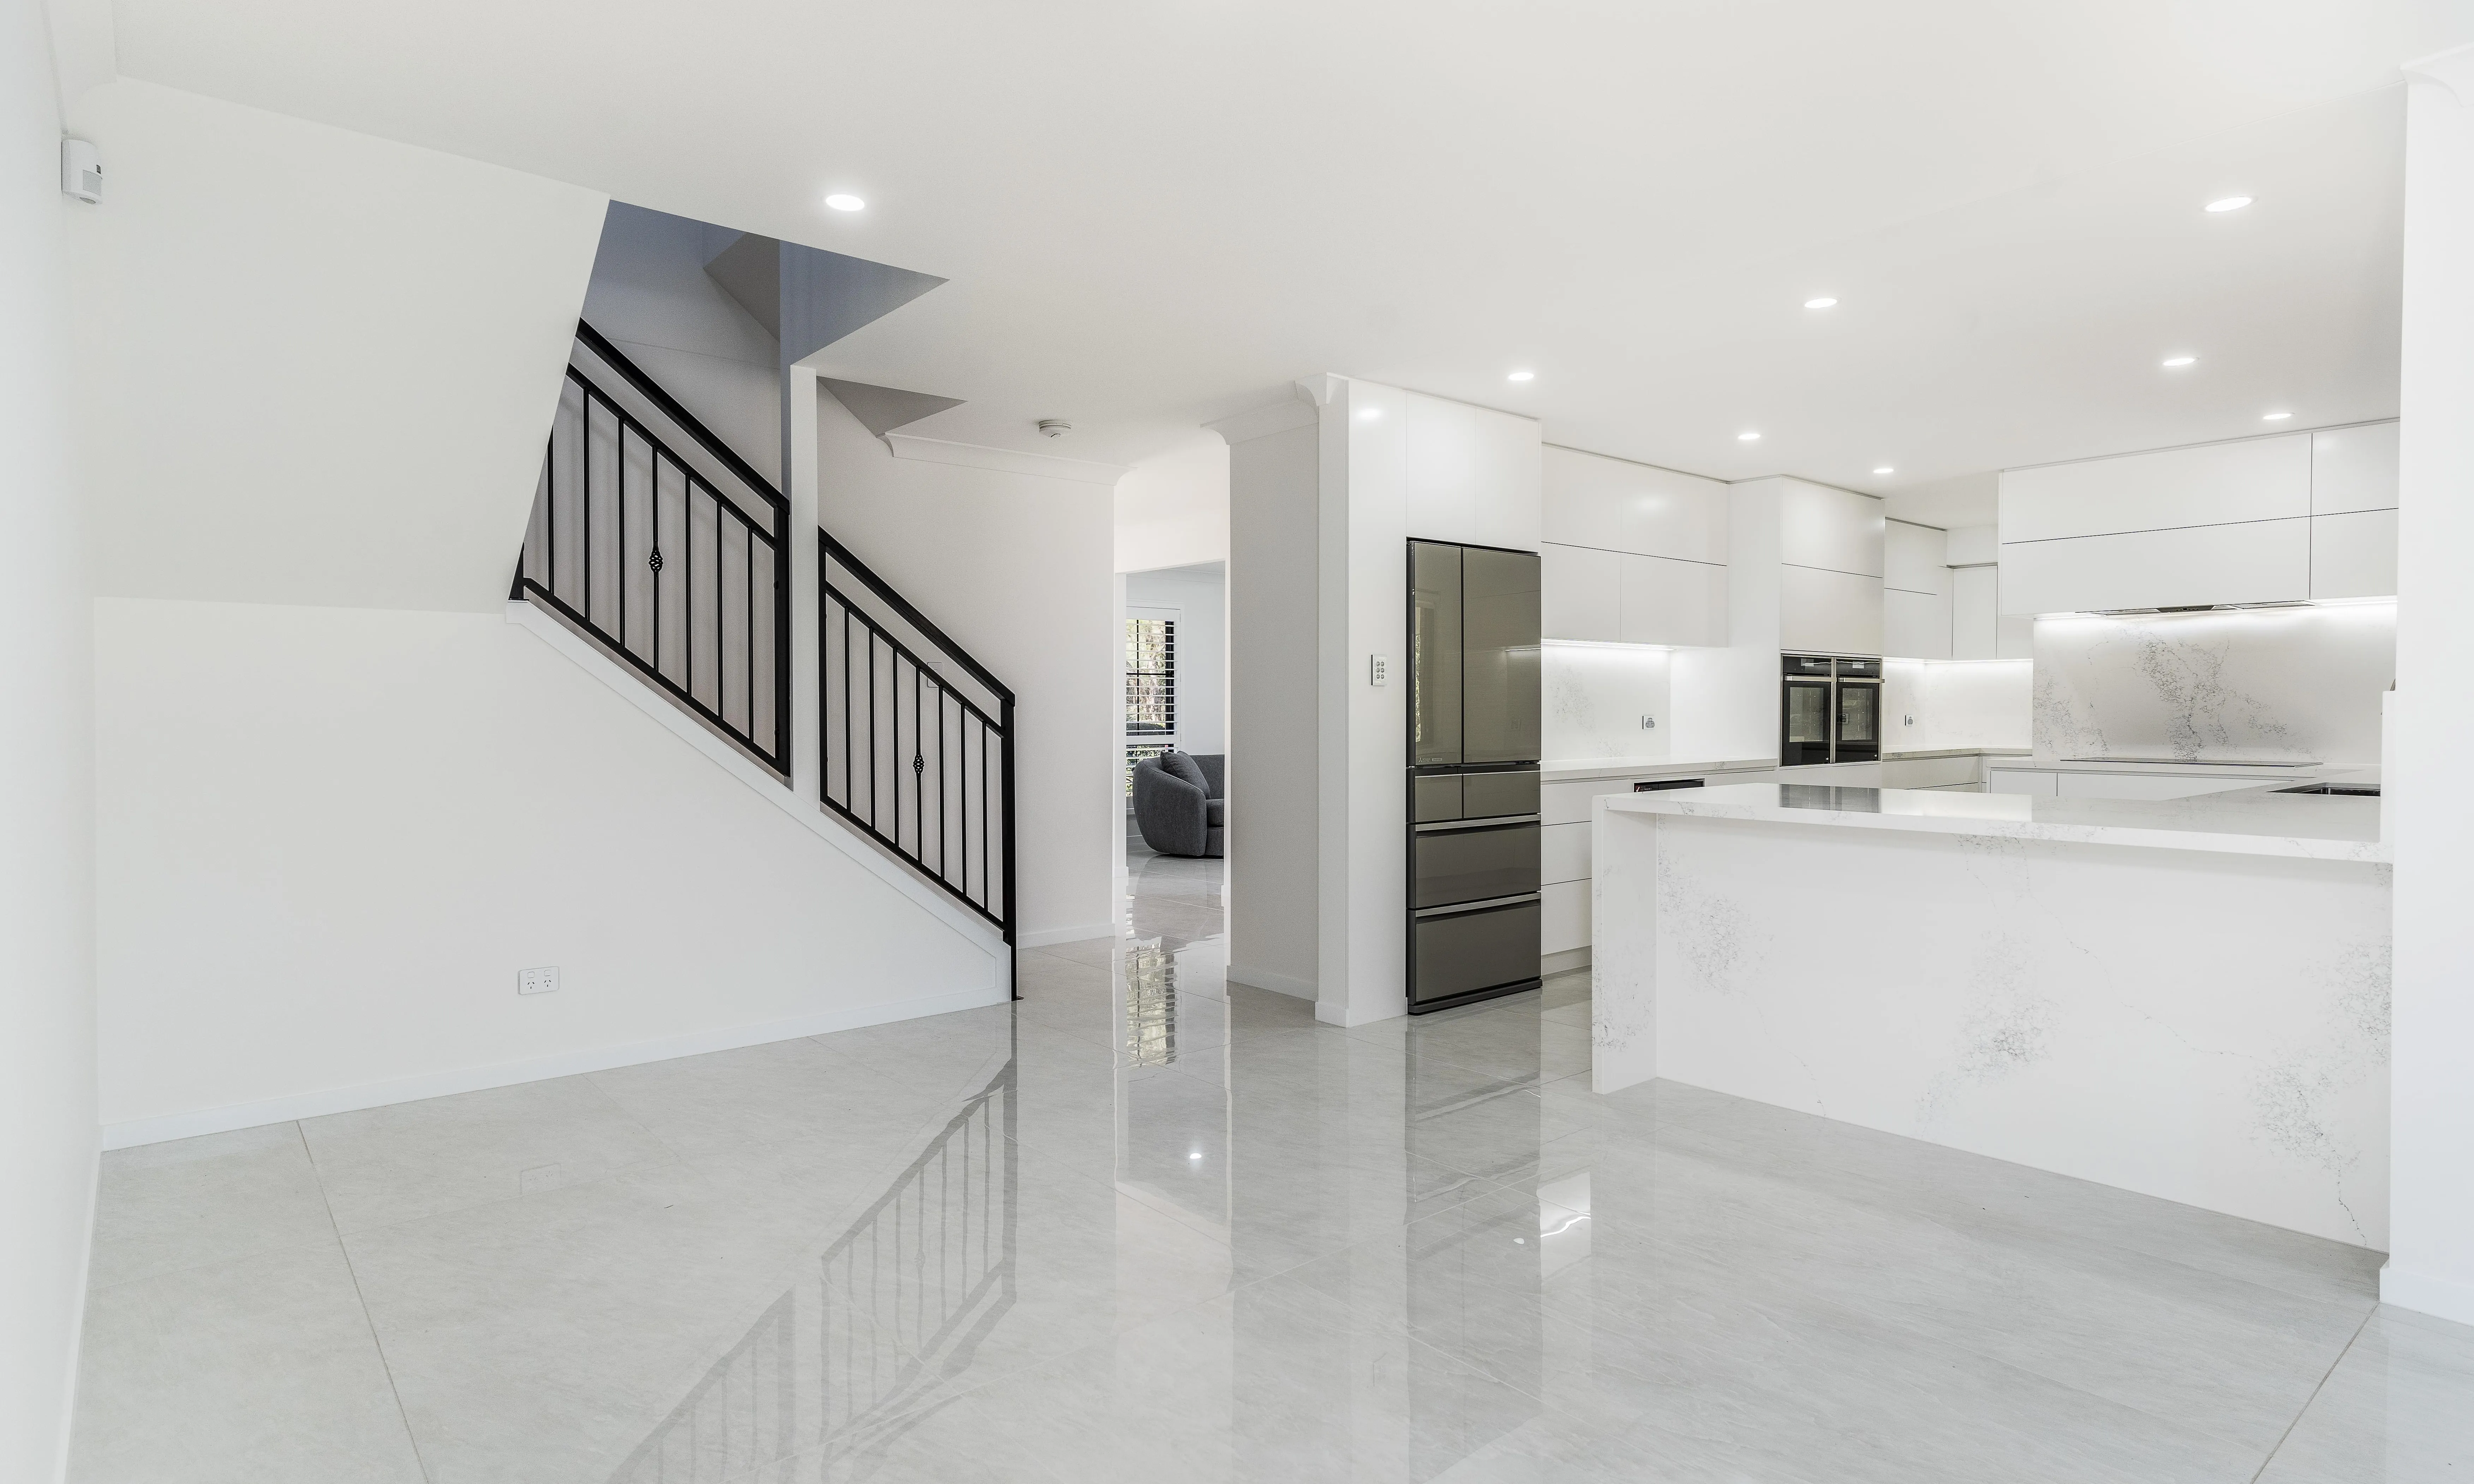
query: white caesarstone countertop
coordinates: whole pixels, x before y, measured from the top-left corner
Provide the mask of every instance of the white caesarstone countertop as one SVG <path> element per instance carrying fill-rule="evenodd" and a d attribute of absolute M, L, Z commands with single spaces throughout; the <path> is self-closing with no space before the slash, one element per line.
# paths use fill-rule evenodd
<path fill-rule="evenodd" d="M 1578 759 L 1550 759 L 1540 763 L 1541 780 L 1548 783 L 1596 778 L 1637 777 L 1640 778 L 1734 771 L 1768 770 L 1777 767 L 1776 757 L 1741 759 L 1685 759 L 1628 757 Z"/>
<path fill-rule="evenodd" d="M 1603 811 L 1804 825 L 2363 862 L 2388 862 L 2391 847 L 2382 839 L 2379 799 L 2281 794 L 2266 789 L 2157 801 L 2040 798 L 2032 796 L 1801 784 L 1744 783 L 1676 792 L 1610 796 L 1597 802 Z"/>

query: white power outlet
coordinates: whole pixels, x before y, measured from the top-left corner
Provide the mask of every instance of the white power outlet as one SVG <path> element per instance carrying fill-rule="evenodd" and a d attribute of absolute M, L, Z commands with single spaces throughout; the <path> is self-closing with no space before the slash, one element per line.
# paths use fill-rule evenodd
<path fill-rule="evenodd" d="M 532 994 L 553 993 L 559 990 L 559 969 L 555 966 L 547 966 L 520 969 L 518 991 L 520 994 Z"/>

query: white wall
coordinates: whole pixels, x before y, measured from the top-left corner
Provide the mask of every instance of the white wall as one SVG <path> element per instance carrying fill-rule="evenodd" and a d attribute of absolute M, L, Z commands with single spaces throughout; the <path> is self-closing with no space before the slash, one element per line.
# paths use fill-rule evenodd
<path fill-rule="evenodd" d="M 600 227 L 604 198 L 577 187 L 140 83 L 122 80 L 85 95 L 71 124 L 99 142 L 110 189 L 104 207 L 78 220 L 84 435 L 91 451 L 96 586 L 103 594 L 490 612 L 506 595 Z"/>
<path fill-rule="evenodd" d="M 2463 414 L 2474 401 L 2474 47 L 2408 69 L 2396 694 L 2391 712 L 2395 850 L 2390 1258 L 2381 1278 L 2384 1301 L 2474 1324 L 2474 944 L 2464 932 L 2465 905 L 2474 889 L 2474 796 L 2456 786 L 2465 738 L 2474 732 L 2474 698 L 2463 682 L 2464 657 L 2474 646 L 2474 607 L 2465 602 L 2463 574 L 2474 550 L 2474 424 Z"/>
<path fill-rule="evenodd" d="M 781 381 L 778 345 L 773 336 L 713 280 L 702 265 L 740 235 L 734 230 L 614 202 L 603 224 L 582 316 L 736 452 L 779 488 L 781 481 Z"/>
<path fill-rule="evenodd" d="M 1135 465 L 1117 484 L 1115 495 L 1115 570 L 1128 572 L 1225 561 L 1229 553 L 1229 448 L 1225 440 L 1205 431 L 1189 443 Z"/>
<path fill-rule="evenodd" d="M 1103 936 L 1112 931 L 1111 862 L 1123 831 L 1120 649 L 1112 578 L 1113 509 L 1109 484 L 897 457 L 827 393 L 817 394 L 818 521 L 1015 692 L 1020 937 L 1030 944 Z"/>
<path fill-rule="evenodd" d="M 619 692 L 503 616 L 108 599 L 96 604 L 99 940 L 104 1120 L 122 1143 L 401 1099 L 982 1003 L 1003 997 L 988 956 L 684 741 Z M 515 973 L 536 964 L 562 968 L 559 993 L 519 998 Z"/>
<path fill-rule="evenodd" d="M 1227 879 L 1230 979 L 1308 998 L 1315 996 L 1321 911 L 1317 836 L 1320 692 L 1317 683 L 1320 622 L 1319 568 L 1320 413 L 1309 401 L 1290 401 L 1215 425 L 1230 450 Z"/>
<path fill-rule="evenodd" d="M 1225 562 L 1128 573 L 1124 578 L 1128 616 L 1157 616 L 1172 612 L 1176 618 L 1176 742 L 1184 752 L 1210 754 L 1226 752 L 1226 590 Z"/>
<path fill-rule="evenodd" d="M 59 191 L 61 119 L 41 8 L 32 0 L 9 0 L 0 12 L 0 444 L 10 471 L 0 482 L 0 520 L 9 532 L 10 574 L 0 594 L 0 1478 L 39 1482 L 60 1477 L 64 1459 L 96 1171 L 89 623 L 85 551 L 67 416 L 69 272 L 64 219 L 97 209 L 72 203 Z"/>

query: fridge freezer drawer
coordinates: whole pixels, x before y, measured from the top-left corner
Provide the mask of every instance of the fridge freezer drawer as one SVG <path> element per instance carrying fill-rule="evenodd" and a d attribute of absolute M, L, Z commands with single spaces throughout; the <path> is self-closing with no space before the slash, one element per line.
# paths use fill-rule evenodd
<path fill-rule="evenodd" d="M 1541 906 L 1536 898 L 1456 913 L 1441 913 L 1413 920 L 1411 1004 L 1416 1009 L 1504 987 L 1537 983 L 1540 973 Z"/>
<path fill-rule="evenodd" d="M 1419 829 L 1414 836 L 1411 892 L 1413 910 L 1538 893 L 1540 888 L 1542 834 L 1540 825 L 1534 818 L 1518 824 Z"/>

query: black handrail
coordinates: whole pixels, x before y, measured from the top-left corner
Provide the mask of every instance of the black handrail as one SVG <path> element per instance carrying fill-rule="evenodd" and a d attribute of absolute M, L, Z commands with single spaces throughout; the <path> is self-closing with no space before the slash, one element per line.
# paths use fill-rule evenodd
<path fill-rule="evenodd" d="M 1017 942 L 1013 692 L 834 539 L 819 531 L 820 797 L 826 807 L 903 859 L 1002 932 L 1009 948 Z M 919 641 L 908 643 L 892 625 L 872 614 L 837 574 L 845 573 Z M 984 688 L 984 706 L 955 682 L 958 674 Z"/>
<path fill-rule="evenodd" d="M 537 501 L 509 596 L 537 602 L 777 775 L 789 777 L 789 586 L 784 540 L 789 519 L 787 501 L 603 338 L 579 322 L 577 341 L 723 468 L 748 486 L 744 498 L 729 494 L 571 363 L 538 485 Z M 614 445 L 597 472 L 593 450 L 602 428 Z M 758 621 L 759 588 L 769 588 L 770 624 Z M 630 593 L 639 589 L 649 602 L 649 618 L 631 610 Z M 663 543 L 673 530 L 679 539 L 675 576 Z M 695 528 L 709 518 L 708 549 L 699 554 Z M 562 479 L 562 443 L 576 466 Z M 740 602 L 729 602 L 734 554 Z M 637 531 L 630 533 L 630 506 L 642 507 Z M 699 653 L 707 650 L 712 661 L 699 678 Z M 760 694 L 770 698 L 770 716 L 760 714 Z M 595 593 L 595 575 L 617 591 Z M 669 614 L 671 589 L 681 615 Z"/>

